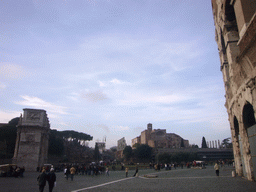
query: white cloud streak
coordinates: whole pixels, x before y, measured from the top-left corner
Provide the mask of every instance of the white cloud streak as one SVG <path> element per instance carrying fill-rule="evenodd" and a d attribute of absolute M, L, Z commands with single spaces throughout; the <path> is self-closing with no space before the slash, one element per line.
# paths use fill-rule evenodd
<path fill-rule="evenodd" d="M 20 116 L 20 112 L 16 111 L 4 111 L 0 110 L 0 122 L 8 123 L 10 120 L 16 117 L 19 117 Z"/>
<path fill-rule="evenodd" d="M 24 100 L 16 102 L 15 102 L 16 104 L 24 106 L 37 108 L 41 108 L 48 111 L 48 112 L 62 115 L 66 115 L 67 114 L 66 109 L 67 111 L 67 107 L 65 107 L 53 104 L 49 102 L 47 102 L 37 97 L 34 97 L 25 95 L 20 97 Z"/>
<path fill-rule="evenodd" d="M 12 63 L 4 62 L 0 62 L 0 77 L 1 77 L 8 80 L 13 79 L 20 79 L 28 75 L 28 73 L 19 65 Z"/>

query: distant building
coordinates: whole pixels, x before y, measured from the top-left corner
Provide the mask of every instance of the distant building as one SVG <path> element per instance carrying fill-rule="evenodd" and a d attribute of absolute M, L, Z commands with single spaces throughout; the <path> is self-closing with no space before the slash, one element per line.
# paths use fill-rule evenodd
<path fill-rule="evenodd" d="M 215 28 L 216 40 L 218 47 L 222 74 L 224 83 L 226 103 L 225 104 L 228 113 L 230 125 L 235 163 L 236 172 L 239 176 L 243 176 L 250 180 L 255 180 L 256 176 L 256 123 L 255 119 L 256 101 L 256 0 L 212 0 L 212 6 Z"/>
<path fill-rule="evenodd" d="M 166 133 L 166 129 L 152 129 L 152 125 L 150 122 L 147 126 L 147 129 L 141 132 L 141 135 L 133 139 L 132 140 L 132 146 L 133 148 L 136 143 L 141 144 L 146 144 L 153 148 L 179 148 L 183 147 L 188 148 L 189 146 L 189 141 L 184 139 L 178 135 L 173 133 Z M 180 146 L 182 145 L 182 140 L 184 145 L 185 146 Z"/>
<path fill-rule="evenodd" d="M 132 148 L 134 148 L 134 146 L 136 143 L 140 144 L 141 142 L 141 136 L 139 136 L 133 139 L 132 140 Z"/>
<path fill-rule="evenodd" d="M 125 138 L 124 137 L 120 139 L 117 141 L 117 151 L 120 151 L 125 150 L 123 149 L 127 146 Z"/>
<path fill-rule="evenodd" d="M 105 150 L 105 142 L 96 142 L 97 145 L 100 153 L 101 155 Z"/>
<path fill-rule="evenodd" d="M 127 145 L 126 142 L 125 138 L 124 137 L 120 139 L 117 141 L 117 147 L 116 158 L 118 159 L 123 158 L 123 151 Z"/>

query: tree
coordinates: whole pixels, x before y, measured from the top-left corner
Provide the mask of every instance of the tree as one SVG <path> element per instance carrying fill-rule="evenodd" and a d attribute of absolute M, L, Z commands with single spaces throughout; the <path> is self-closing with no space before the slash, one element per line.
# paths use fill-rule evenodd
<path fill-rule="evenodd" d="M 158 163 L 171 163 L 172 161 L 172 155 L 167 153 L 161 153 L 163 154 L 158 154 L 157 157 Z"/>
<path fill-rule="evenodd" d="M 99 150 L 98 145 L 99 144 L 95 143 L 94 157 L 94 158 L 96 162 L 98 162 L 100 158 L 100 154 Z"/>
<path fill-rule="evenodd" d="M 8 122 L 8 125 L 13 126 L 17 127 L 15 126 L 17 126 L 20 119 L 21 118 L 18 117 L 14 118 Z"/>
<path fill-rule="evenodd" d="M 64 151 L 64 141 L 60 133 L 56 130 L 50 130 L 49 139 L 49 141 L 48 154 L 52 155 L 56 155 L 58 156 L 63 155 Z"/>
<path fill-rule="evenodd" d="M 201 148 L 208 148 L 206 142 L 205 137 L 202 138 L 202 143 Z"/>
<path fill-rule="evenodd" d="M 129 160 L 132 156 L 132 147 L 130 146 L 126 146 L 123 151 L 123 154 L 126 160 Z"/>
<path fill-rule="evenodd" d="M 117 146 L 114 146 L 109 149 L 114 153 L 117 151 Z"/>
<path fill-rule="evenodd" d="M 75 142 L 81 144 L 85 142 L 85 141 L 89 141 L 93 139 L 93 137 L 87 134 L 81 132 L 77 132 L 72 130 L 67 130 L 65 131 L 61 131 L 60 134 L 62 134 L 62 137 L 67 140 Z"/>
<path fill-rule="evenodd" d="M 14 153 L 16 140 L 17 132 L 17 127 L 19 119 L 19 117 L 16 117 L 9 121 L 9 122 L 6 126 L 0 127 L 0 149 L 1 147 L 0 154 L 1 158 L 12 158 Z"/>
<path fill-rule="evenodd" d="M 137 147 L 134 152 L 136 158 L 141 161 L 145 162 L 146 161 L 151 161 L 152 155 L 152 148 L 149 146 L 145 144 L 140 144 L 142 145 L 137 145 Z"/>
<path fill-rule="evenodd" d="M 224 139 L 221 144 L 222 148 L 232 148 L 233 147 L 232 144 L 230 136 L 229 138 Z"/>
<path fill-rule="evenodd" d="M 191 148 L 199 148 L 198 145 L 194 144 L 193 144 L 189 146 L 191 146 Z"/>
<path fill-rule="evenodd" d="M 187 162 L 192 161 L 198 158 L 197 155 L 197 153 L 178 152 L 174 153 L 166 153 L 158 154 L 158 159 L 159 163 L 166 163 L 177 162 L 175 163 Z"/>

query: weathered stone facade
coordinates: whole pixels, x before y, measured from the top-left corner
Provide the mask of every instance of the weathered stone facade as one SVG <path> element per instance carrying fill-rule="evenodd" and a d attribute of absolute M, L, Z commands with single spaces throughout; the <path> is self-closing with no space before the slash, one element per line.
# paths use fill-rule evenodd
<path fill-rule="evenodd" d="M 147 129 L 141 132 L 141 135 L 133 139 L 132 140 L 132 148 L 136 143 L 141 144 L 148 144 L 150 147 L 155 148 L 181 148 L 181 145 L 183 139 L 184 148 L 185 147 L 189 147 L 189 141 L 187 140 L 185 140 L 178 135 L 173 133 L 166 133 L 166 129 L 152 129 L 152 125 L 150 122 L 147 126 Z"/>
<path fill-rule="evenodd" d="M 226 106 L 229 117 L 235 162 L 236 172 L 239 176 L 245 176 L 249 180 L 255 180 L 256 162 L 256 131 L 255 120 L 256 98 L 256 26 L 256 0 L 212 0 L 212 5 L 216 35 L 216 41 L 218 45 L 219 54 L 225 89 Z"/>
<path fill-rule="evenodd" d="M 125 137 L 122 138 L 117 141 L 117 151 L 120 151 L 125 150 L 123 149 L 127 146 L 126 142 Z"/>
<path fill-rule="evenodd" d="M 17 136 L 15 150 L 13 159 L 13 163 L 17 164 L 19 166 L 24 166 L 27 171 L 35 171 L 37 167 L 43 166 L 43 164 L 47 163 L 48 151 L 48 144 L 50 127 L 48 118 L 45 110 L 31 109 L 24 109 L 24 115 L 20 117 L 20 120 L 17 129 Z"/>
<path fill-rule="evenodd" d="M 98 148 L 101 155 L 105 150 L 106 148 L 106 143 L 104 142 L 97 142 L 96 143 L 98 146 Z"/>

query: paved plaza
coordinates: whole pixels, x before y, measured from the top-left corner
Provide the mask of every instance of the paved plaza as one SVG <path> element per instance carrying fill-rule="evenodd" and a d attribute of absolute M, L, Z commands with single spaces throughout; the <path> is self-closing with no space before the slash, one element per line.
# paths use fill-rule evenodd
<path fill-rule="evenodd" d="M 179 168 L 168 171 L 162 170 L 158 172 L 152 169 L 144 170 L 139 170 L 139 177 L 133 177 L 134 170 L 130 170 L 127 178 L 124 171 L 114 171 L 110 172 L 110 176 L 103 175 L 94 176 L 80 175 L 76 175 L 73 181 L 64 179 L 64 173 L 56 173 L 57 179 L 57 185 L 53 191 L 56 192 L 100 192 L 104 191 L 113 192 L 139 192 L 143 191 L 162 192 L 184 191 L 193 192 L 212 192 L 256 192 L 256 182 L 252 182 L 240 177 L 232 177 L 232 172 L 233 168 L 229 167 L 222 167 L 220 171 L 220 176 L 217 177 L 212 166 L 209 166 L 205 169 L 186 169 L 188 168 L 181 169 Z M 0 178 L 0 192 L 37 192 L 38 188 L 36 179 L 39 173 L 33 172 L 25 172 L 25 176 L 22 178 Z M 147 178 L 143 175 L 152 175 L 158 177 Z M 48 183 L 43 191 L 48 192 Z"/>

